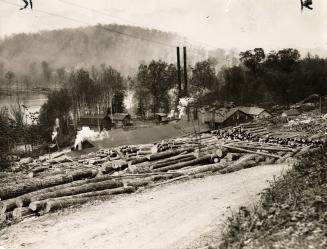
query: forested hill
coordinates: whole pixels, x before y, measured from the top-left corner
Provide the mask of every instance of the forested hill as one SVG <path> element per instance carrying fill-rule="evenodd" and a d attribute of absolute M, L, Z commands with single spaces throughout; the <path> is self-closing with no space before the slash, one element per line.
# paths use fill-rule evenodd
<path fill-rule="evenodd" d="M 66 29 L 50 31 L 44 31 L 34 34 L 18 34 L 0 40 L 0 62 L 5 69 L 14 71 L 17 75 L 22 74 L 29 74 L 36 70 L 43 61 L 47 62 L 53 70 L 60 68 L 75 68 L 96 66 L 97 67 L 103 63 L 110 65 L 125 75 L 134 74 L 141 62 L 146 62 L 160 59 L 169 62 L 175 62 L 176 58 L 175 48 L 176 44 L 186 44 L 183 38 L 173 33 L 169 33 L 156 30 L 122 25 L 111 24 L 109 25 L 101 25 L 72 29 Z M 203 59 L 205 54 L 199 58 L 192 59 Z M 136 39 L 133 37 L 140 37 L 143 39 Z M 157 41 L 158 43 L 148 41 L 148 40 Z M 170 47 L 161 44 L 167 44 L 172 46 Z M 123 36 L 121 33 L 128 34 Z"/>

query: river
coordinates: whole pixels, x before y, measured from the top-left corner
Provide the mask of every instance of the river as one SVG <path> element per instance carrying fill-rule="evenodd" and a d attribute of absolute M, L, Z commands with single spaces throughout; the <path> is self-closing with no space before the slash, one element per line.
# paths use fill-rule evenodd
<path fill-rule="evenodd" d="M 25 114 L 31 113 L 34 112 L 38 112 L 43 104 L 46 102 L 47 98 L 48 97 L 44 94 L 40 93 L 21 93 L 17 94 L 14 94 L 10 96 L 6 95 L 0 95 L 0 108 L 5 107 L 11 108 L 10 107 L 11 105 L 15 105 L 18 103 L 27 107 L 27 110 L 25 110 Z"/>

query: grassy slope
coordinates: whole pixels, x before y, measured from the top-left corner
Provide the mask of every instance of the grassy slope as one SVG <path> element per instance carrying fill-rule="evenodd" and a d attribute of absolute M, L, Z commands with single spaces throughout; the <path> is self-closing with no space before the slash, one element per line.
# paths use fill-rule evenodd
<path fill-rule="evenodd" d="M 271 183 L 271 186 L 265 190 L 262 194 L 260 203 L 252 208 L 241 207 L 239 211 L 229 218 L 227 228 L 223 235 L 223 241 L 219 248 L 327 248 L 327 168 L 326 164 L 327 160 L 327 146 L 318 151 L 312 152 L 301 158 L 300 162 L 296 165 L 285 175 Z"/>

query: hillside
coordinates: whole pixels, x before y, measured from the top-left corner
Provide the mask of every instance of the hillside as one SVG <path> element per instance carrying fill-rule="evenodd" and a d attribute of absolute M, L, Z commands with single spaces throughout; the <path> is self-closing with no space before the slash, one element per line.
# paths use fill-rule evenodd
<path fill-rule="evenodd" d="M 109 25 L 100 25 L 74 29 L 66 29 L 50 31 L 44 31 L 33 34 L 18 34 L 0 40 L 0 62 L 3 66 L 4 70 L 11 70 L 19 74 L 30 74 L 38 68 L 42 61 L 46 61 L 50 66 L 54 70 L 61 67 L 68 68 L 99 66 L 103 63 L 110 65 L 126 75 L 134 73 L 141 61 L 147 62 L 154 59 L 161 59 L 168 62 L 175 62 L 176 53 L 174 47 L 178 44 L 187 44 L 184 39 L 176 34 L 172 33 L 162 32 L 157 30 L 121 25 L 111 24 Z M 191 62 L 193 56 L 190 53 L 189 57 Z M 133 37 L 142 37 L 142 39 L 136 39 Z M 148 40 L 157 41 L 158 43 L 148 41 Z M 127 34 L 129 35 L 121 35 L 121 33 Z M 168 46 L 160 44 L 168 44 Z"/>

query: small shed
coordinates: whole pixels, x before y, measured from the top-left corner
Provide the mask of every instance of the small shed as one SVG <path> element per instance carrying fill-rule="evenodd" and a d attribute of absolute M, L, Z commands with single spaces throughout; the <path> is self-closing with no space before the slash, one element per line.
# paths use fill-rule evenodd
<path fill-rule="evenodd" d="M 155 113 L 155 115 L 157 122 L 161 123 L 163 122 L 167 122 L 168 120 L 168 115 L 165 113 Z"/>
<path fill-rule="evenodd" d="M 131 118 L 130 114 L 126 113 L 116 113 L 112 115 L 108 115 L 111 117 L 112 121 L 115 126 L 115 128 L 118 128 L 127 126 L 131 124 Z"/>
<path fill-rule="evenodd" d="M 289 109 L 291 110 L 286 110 L 282 112 L 281 116 L 287 118 L 294 118 L 300 115 L 301 114 L 298 110 L 294 109 Z"/>

